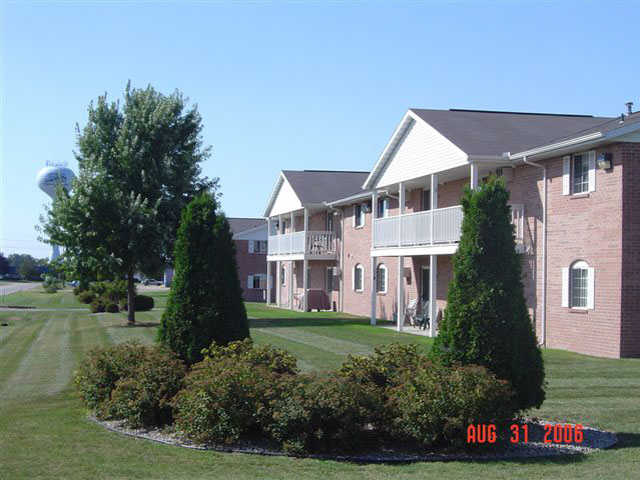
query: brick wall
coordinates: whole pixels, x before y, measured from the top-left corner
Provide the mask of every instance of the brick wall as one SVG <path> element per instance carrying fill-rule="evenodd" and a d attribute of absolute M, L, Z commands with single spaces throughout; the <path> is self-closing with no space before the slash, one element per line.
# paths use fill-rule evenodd
<path fill-rule="evenodd" d="M 621 356 L 628 357 L 640 357 L 640 186 L 638 182 L 640 178 L 640 144 L 625 143 L 617 145 L 613 152 L 615 157 L 619 157 L 624 170 L 622 189 L 622 216 L 623 220 L 622 247 L 623 254 L 622 263 L 622 299 L 621 340 Z"/>
<path fill-rule="evenodd" d="M 256 301 L 261 302 L 265 301 L 265 289 L 252 289 L 248 288 L 247 280 L 249 275 L 258 274 L 266 274 L 266 254 L 249 253 L 248 246 L 249 240 L 234 240 L 236 248 L 236 260 L 238 268 L 238 274 L 243 293 L 243 297 L 245 301 Z"/>

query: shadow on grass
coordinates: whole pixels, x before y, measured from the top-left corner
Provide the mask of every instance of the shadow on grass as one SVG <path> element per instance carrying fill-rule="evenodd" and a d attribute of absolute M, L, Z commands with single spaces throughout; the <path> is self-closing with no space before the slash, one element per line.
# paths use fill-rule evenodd
<path fill-rule="evenodd" d="M 129 323 L 108 326 L 108 328 L 143 328 L 158 327 L 160 326 L 160 322 L 137 322 L 134 324 L 127 324 Z"/>
<path fill-rule="evenodd" d="M 611 447 L 612 450 L 616 450 L 628 448 L 640 448 L 640 433 L 635 433 L 621 432 L 616 434 L 618 441 L 615 445 Z"/>
<path fill-rule="evenodd" d="M 257 319 L 250 319 L 250 326 L 256 328 L 269 328 L 288 327 L 311 326 L 330 326 L 363 325 L 369 325 L 369 321 L 365 319 L 343 318 L 323 318 L 316 317 L 312 318 L 279 318 Z M 378 322 L 378 325 L 391 325 L 391 322 Z"/>

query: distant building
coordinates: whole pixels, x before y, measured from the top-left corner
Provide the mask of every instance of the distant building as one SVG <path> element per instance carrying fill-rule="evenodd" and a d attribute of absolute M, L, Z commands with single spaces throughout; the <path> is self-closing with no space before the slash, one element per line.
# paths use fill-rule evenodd
<path fill-rule="evenodd" d="M 245 301 L 260 302 L 266 301 L 267 281 L 267 268 L 266 264 L 267 246 L 267 221 L 262 218 L 228 218 L 236 248 L 236 257 L 238 268 L 238 274 L 243 290 L 243 297 Z"/>

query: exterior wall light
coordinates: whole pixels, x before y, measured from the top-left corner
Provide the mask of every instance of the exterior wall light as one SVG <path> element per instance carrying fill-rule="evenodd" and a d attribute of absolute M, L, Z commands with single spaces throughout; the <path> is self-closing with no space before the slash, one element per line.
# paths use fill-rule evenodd
<path fill-rule="evenodd" d="M 599 169 L 604 170 L 608 170 L 612 169 L 613 165 L 613 157 L 612 153 L 600 153 L 597 158 L 597 165 Z"/>

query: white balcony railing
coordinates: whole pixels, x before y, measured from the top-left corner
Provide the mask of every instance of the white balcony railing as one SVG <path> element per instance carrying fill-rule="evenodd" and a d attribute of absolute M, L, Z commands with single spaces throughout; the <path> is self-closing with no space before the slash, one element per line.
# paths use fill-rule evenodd
<path fill-rule="evenodd" d="M 278 255 L 305 254 L 310 257 L 316 256 L 321 257 L 331 256 L 336 254 L 335 238 L 333 232 L 327 231 L 301 231 L 286 234 L 270 235 L 268 239 L 268 255 Z M 305 249 L 305 234 L 306 236 L 306 252 Z"/>
<path fill-rule="evenodd" d="M 461 206 L 450 207 L 375 219 L 374 224 L 374 248 L 403 247 L 437 245 L 457 243 L 460 238 L 463 215 Z M 522 245 L 524 237 L 524 204 L 512 204 L 512 221 L 515 227 L 515 237 L 517 245 Z"/>

